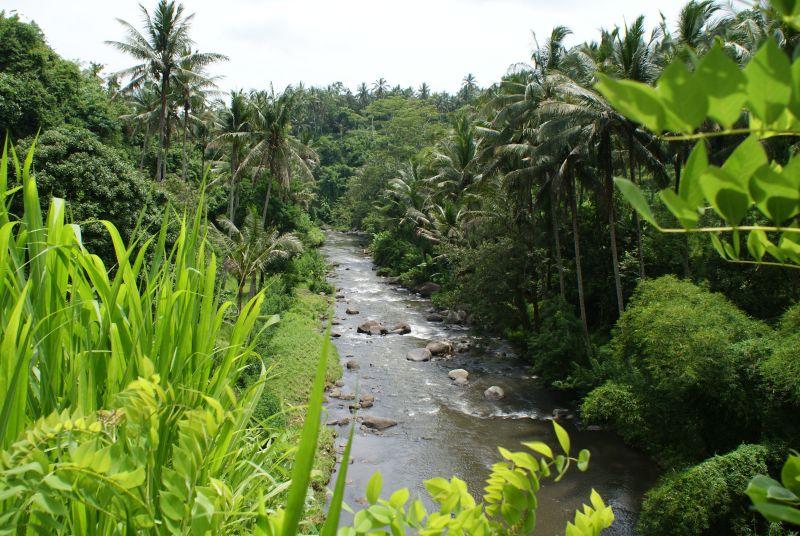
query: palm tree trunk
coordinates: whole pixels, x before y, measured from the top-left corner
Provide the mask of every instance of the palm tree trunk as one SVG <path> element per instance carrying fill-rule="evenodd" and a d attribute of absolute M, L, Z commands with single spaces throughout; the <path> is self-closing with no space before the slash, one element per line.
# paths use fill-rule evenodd
<path fill-rule="evenodd" d="M 147 152 L 147 148 L 149 143 L 149 139 L 151 130 L 149 123 L 148 124 L 145 131 L 140 158 L 139 166 L 139 170 L 142 171 L 144 167 L 145 160 Z"/>
<path fill-rule="evenodd" d="M 555 193 L 551 184 L 550 191 L 550 197 L 552 233 L 554 240 L 554 251 L 558 273 L 560 294 L 562 301 L 566 301 L 566 293 L 565 278 L 560 243 L 560 235 L 558 226 L 558 222 L 556 202 L 557 202 Z"/>
<path fill-rule="evenodd" d="M 187 147 L 188 122 L 189 110 L 189 104 L 187 100 L 184 105 L 183 131 L 182 148 L 182 180 L 186 183 L 188 170 Z"/>
<path fill-rule="evenodd" d="M 228 218 L 231 222 L 235 222 L 235 218 L 237 206 L 236 207 L 237 201 L 238 179 L 237 175 L 238 167 L 238 141 L 234 140 L 232 143 L 231 158 L 231 187 L 229 195 Z"/>
<path fill-rule="evenodd" d="M 159 149 L 157 158 L 156 173 L 156 181 L 161 182 L 164 178 L 163 167 L 165 159 L 166 133 L 167 97 L 169 86 L 169 70 L 166 70 L 161 73 L 161 106 L 159 116 Z"/>
<path fill-rule="evenodd" d="M 580 315 L 586 344 L 589 348 L 589 334 L 582 274 L 582 268 L 580 248 L 580 236 L 578 222 L 578 212 L 575 194 L 574 178 L 569 175 L 568 180 L 569 200 L 571 208 L 571 215 L 574 247 L 578 292 Z"/>
<path fill-rule="evenodd" d="M 267 215 L 271 194 L 273 179 L 272 181 L 272 177 L 268 177 L 268 186 L 264 204 L 262 212 L 262 226 L 266 226 L 267 219 Z"/>
<path fill-rule="evenodd" d="M 638 211 L 633 210 L 634 214 L 637 239 L 637 247 L 639 266 L 639 274 L 641 279 L 645 279 L 645 267 L 643 254 L 642 239 L 641 220 Z M 629 130 L 629 145 L 628 149 L 629 155 L 629 172 L 631 181 L 635 184 L 637 183 L 634 148 L 633 130 Z M 630 128 L 635 128 L 631 126 Z"/>
<path fill-rule="evenodd" d="M 618 258 L 616 231 L 616 222 L 614 202 L 613 176 L 610 134 L 606 133 L 603 140 L 602 157 L 605 170 L 605 191 L 608 203 L 608 210 L 610 241 L 616 294 L 619 315 L 621 316 L 624 311 L 624 306 Z"/>

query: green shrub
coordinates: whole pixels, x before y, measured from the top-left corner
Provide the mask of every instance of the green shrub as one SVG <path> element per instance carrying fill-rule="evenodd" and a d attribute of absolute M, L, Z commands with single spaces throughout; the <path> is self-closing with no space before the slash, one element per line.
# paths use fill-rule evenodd
<path fill-rule="evenodd" d="M 375 234 L 370 248 L 375 264 L 380 267 L 390 267 L 393 273 L 398 274 L 408 271 L 417 266 L 424 261 L 423 255 L 414 245 L 409 242 L 396 237 L 387 231 L 383 231 Z"/>
<path fill-rule="evenodd" d="M 682 472 L 674 473 L 666 477 L 646 495 L 637 527 L 643 536 L 670 534 L 676 536 L 692 536 L 704 534 L 730 534 L 735 532 L 735 525 L 746 524 L 745 519 L 754 517 L 747 509 L 748 502 L 744 492 L 751 477 L 767 472 L 767 449 L 760 445 L 745 444 L 722 456 L 715 456 Z"/>
<path fill-rule="evenodd" d="M 609 348 L 617 383 L 626 384 L 639 401 L 642 422 L 659 424 L 650 428 L 642 446 L 663 456 L 689 461 L 699 460 L 714 452 L 728 450 L 743 440 L 755 440 L 759 437 L 762 406 L 757 400 L 762 396 L 758 389 L 757 364 L 768 355 L 771 331 L 765 324 L 751 319 L 722 296 L 712 293 L 689 282 L 667 276 L 659 279 L 643 281 L 631 299 L 628 308 L 617 324 Z M 625 422 L 628 418 L 608 416 L 608 422 Z"/>
<path fill-rule="evenodd" d="M 646 436 L 648 427 L 643 418 L 643 408 L 644 402 L 638 398 L 629 385 L 619 384 L 612 381 L 608 381 L 590 392 L 583 401 L 581 407 L 581 414 L 584 421 L 591 424 L 610 424 L 628 441 L 636 441 Z"/>
<path fill-rule="evenodd" d="M 62 127 L 44 132 L 37 140 L 34 161 L 35 177 L 41 196 L 41 205 L 44 210 L 51 196 L 66 199 L 71 220 L 82 225 L 84 244 L 105 260 L 112 261 L 114 254 L 113 247 L 104 226 L 96 223 L 82 224 L 88 221 L 102 219 L 111 221 L 119 230 L 125 240 L 129 241 L 139 218 L 143 213 L 145 226 L 157 224 L 160 220 L 157 204 L 161 202 L 153 194 L 149 182 L 131 166 L 122 152 L 103 144 L 97 136 L 84 129 L 76 127 Z M 34 141 L 29 139 L 21 143 L 21 152 L 27 151 Z M 11 210 L 19 213 L 22 203 L 17 196 Z"/>
<path fill-rule="evenodd" d="M 586 358 L 586 351 L 580 319 L 575 316 L 570 307 L 558 300 L 544 302 L 541 311 L 542 322 L 539 331 L 531 333 L 527 342 L 527 353 L 531 356 L 534 366 L 534 370 L 549 382 L 565 379 L 574 368 L 580 364 L 585 364 Z"/>

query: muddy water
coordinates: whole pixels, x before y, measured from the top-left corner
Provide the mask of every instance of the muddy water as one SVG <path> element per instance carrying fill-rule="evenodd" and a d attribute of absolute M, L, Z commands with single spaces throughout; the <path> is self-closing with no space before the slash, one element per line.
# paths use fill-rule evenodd
<path fill-rule="evenodd" d="M 477 337 L 465 328 L 426 321 L 431 303 L 378 277 L 358 238 L 331 232 L 322 251 L 329 263 L 336 264 L 330 280 L 346 298 L 336 303 L 334 332 L 342 335 L 333 341 L 344 361 L 353 360 L 359 364 L 359 370 L 345 371 L 343 392 L 373 393 L 375 406 L 360 412 L 397 420 L 399 424 L 379 434 L 357 429 L 352 449 L 353 463 L 349 466 L 346 502 L 355 508 L 363 503 L 366 483 L 374 471 L 382 472 L 385 491 L 406 487 L 424 499 L 427 495 L 421 481 L 434 477 L 455 475 L 466 481 L 474 495 L 479 496 L 491 465 L 500 459 L 496 446 L 521 450 L 520 441 L 542 440 L 554 445 L 552 425 L 545 420 L 557 408 L 571 408 L 562 394 L 543 388 L 502 340 Z M 624 445 L 616 435 L 600 431 L 578 431 L 569 420 L 561 420 L 572 436 L 572 449 L 588 448 L 591 452 L 590 468 L 585 474 L 573 469 L 561 483 L 545 482 L 540 493 L 536 534 L 543 535 L 563 534 L 566 522 L 588 498 L 592 487 L 598 490 L 617 516 L 610 534 L 631 534 L 642 495 L 656 477 L 652 461 Z M 471 352 L 422 363 L 412 363 L 404 358 L 408 350 L 424 347 L 430 340 L 468 338 L 473 344 Z M 370 318 L 388 325 L 402 321 L 411 324 L 411 334 L 372 337 L 357 333 L 357 326 Z M 333 398 L 328 405 L 330 421 L 349 415 L 348 403 Z M 468 387 L 453 386 L 447 371 L 462 367 L 471 373 Z M 496 402 L 486 400 L 482 392 L 492 384 L 504 388 L 507 397 Z M 338 450 L 343 451 L 347 427 L 339 427 Z M 346 315 L 347 306 L 359 310 L 359 315 Z"/>

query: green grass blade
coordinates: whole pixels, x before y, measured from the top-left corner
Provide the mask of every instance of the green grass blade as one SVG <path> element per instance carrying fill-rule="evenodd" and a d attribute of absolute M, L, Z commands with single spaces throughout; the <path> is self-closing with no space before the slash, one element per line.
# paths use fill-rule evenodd
<path fill-rule="evenodd" d="M 319 536 L 336 536 L 338 526 L 343 503 L 347 472 L 349 464 L 351 448 L 354 434 L 355 426 L 351 425 L 347 442 L 340 465 L 339 471 L 335 485 L 334 492 L 325 522 Z"/>
<path fill-rule="evenodd" d="M 305 500 L 312 472 L 318 441 L 321 419 L 322 406 L 326 377 L 328 352 L 330 341 L 331 324 L 329 319 L 317 367 L 316 374 L 310 397 L 299 446 L 292 472 L 291 484 L 288 495 L 283 526 L 283 536 L 292 536 L 297 535 L 297 530 L 303 514 Z"/>

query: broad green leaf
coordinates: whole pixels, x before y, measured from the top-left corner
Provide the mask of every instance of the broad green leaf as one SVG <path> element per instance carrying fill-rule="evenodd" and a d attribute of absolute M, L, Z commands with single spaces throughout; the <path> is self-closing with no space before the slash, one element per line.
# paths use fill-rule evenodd
<path fill-rule="evenodd" d="M 566 430 L 553 419 L 552 423 L 559 443 L 561 447 L 564 454 L 568 456 L 570 452 L 570 438 Z"/>
<path fill-rule="evenodd" d="M 773 38 L 768 38 L 752 58 L 743 72 L 747 79 L 747 103 L 751 113 L 767 125 L 777 121 L 788 105 L 792 92 L 791 86 L 792 82 L 791 66 L 788 57 L 780 48 Z"/>
<path fill-rule="evenodd" d="M 641 216 L 648 222 L 658 229 L 662 228 L 657 222 L 648 203 L 639 187 L 629 180 L 622 178 L 615 178 L 614 183 L 626 199 Z"/>
<path fill-rule="evenodd" d="M 700 182 L 702 175 L 708 167 L 708 156 L 705 141 L 701 140 L 696 144 L 689 157 L 683 170 L 679 186 L 679 191 L 680 197 L 686 201 L 688 205 L 696 210 L 702 206 L 704 199 L 702 188 Z"/>
<path fill-rule="evenodd" d="M 697 80 L 686 68 L 682 62 L 674 61 L 666 67 L 658 81 L 657 89 L 665 108 L 666 129 L 676 132 L 691 133 L 702 124 L 708 113 L 708 99 Z"/>
<path fill-rule="evenodd" d="M 768 163 L 768 158 L 760 141 L 754 136 L 749 136 L 740 144 L 736 148 L 723 164 L 722 168 L 743 190 L 747 189 L 750 177 L 763 166 Z"/>
<path fill-rule="evenodd" d="M 790 455 L 782 467 L 781 476 L 781 481 L 783 485 L 797 495 L 800 495 L 800 456 L 794 455 Z"/>
<path fill-rule="evenodd" d="M 777 225 L 780 225 L 796 215 L 800 212 L 800 191 L 788 176 L 796 171 L 792 169 L 779 172 L 769 166 L 765 165 L 756 172 L 749 181 L 749 192 L 759 210 Z"/>
<path fill-rule="evenodd" d="M 408 500 L 410 496 L 409 490 L 406 488 L 402 488 L 398 490 L 391 494 L 389 501 L 392 506 L 396 508 L 400 508 L 404 506 Z"/>
<path fill-rule="evenodd" d="M 672 189 L 664 189 L 659 192 L 659 196 L 669 210 L 679 221 L 684 228 L 690 229 L 695 227 L 699 218 L 699 214 L 697 210 L 693 208 L 683 198 L 678 196 Z"/>
<path fill-rule="evenodd" d="M 366 487 L 366 499 L 370 504 L 374 504 L 378 501 L 380 494 L 382 486 L 382 476 L 380 472 L 376 471 L 370 478 Z"/>
<path fill-rule="evenodd" d="M 722 169 L 710 166 L 701 178 L 701 185 L 706 198 L 715 210 L 725 221 L 734 226 L 738 225 L 744 217 L 750 204 L 750 199 L 748 191 L 742 187 L 739 180 L 731 176 Z"/>
<path fill-rule="evenodd" d="M 579 453 L 578 459 L 577 466 L 580 471 L 586 471 L 588 468 L 590 457 L 590 452 L 586 449 L 582 449 Z"/>
<path fill-rule="evenodd" d="M 604 75 L 598 74 L 599 80 L 596 85 L 597 90 L 608 100 L 610 104 L 628 118 L 645 126 L 656 133 L 661 133 L 666 129 L 665 109 L 655 89 L 648 85 L 627 80 L 617 80 Z"/>
<path fill-rule="evenodd" d="M 535 442 L 523 442 L 522 444 L 528 448 L 548 458 L 552 459 L 553 457 L 552 449 L 544 442 L 537 441 Z"/>
<path fill-rule="evenodd" d="M 766 252 L 768 241 L 765 232 L 758 230 L 754 230 L 749 233 L 747 241 L 747 247 L 750 255 L 758 261 L 762 260 Z"/>
<path fill-rule="evenodd" d="M 716 44 L 702 59 L 696 68 L 695 79 L 708 97 L 709 109 L 708 115 L 717 121 L 725 128 L 729 128 L 736 122 L 740 115 L 746 99 L 746 89 L 747 79 L 735 62 L 726 55 L 720 44 Z"/>

